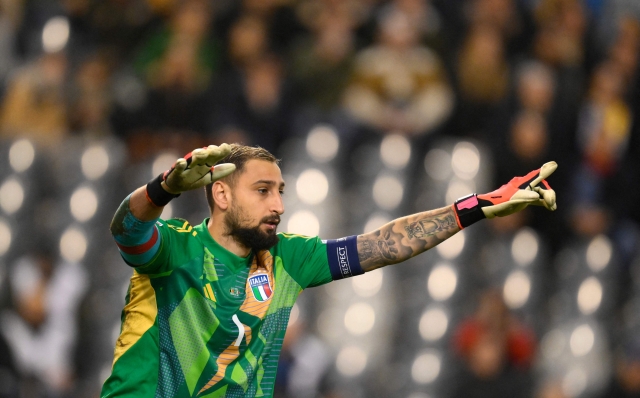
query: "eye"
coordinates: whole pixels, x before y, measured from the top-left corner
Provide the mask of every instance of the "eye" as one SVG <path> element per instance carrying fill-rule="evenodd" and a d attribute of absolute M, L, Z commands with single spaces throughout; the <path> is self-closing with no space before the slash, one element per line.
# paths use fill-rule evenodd
<path fill-rule="evenodd" d="M 281 190 L 279 191 L 280 195 L 284 195 L 285 194 L 284 190 Z"/>
<path fill-rule="evenodd" d="M 258 192 L 262 194 L 264 194 L 268 193 L 268 190 L 265 188 L 258 188 Z"/>

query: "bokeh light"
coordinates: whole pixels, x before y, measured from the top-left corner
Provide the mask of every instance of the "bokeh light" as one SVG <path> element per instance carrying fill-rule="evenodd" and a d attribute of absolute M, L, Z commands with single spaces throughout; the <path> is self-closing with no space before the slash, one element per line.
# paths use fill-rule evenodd
<path fill-rule="evenodd" d="M 339 138 L 334 127 L 328 125 L 317 125 L 311 129 L 307 137 L 306 144 L 306 150 L 310 157 L 317 162 L 322 163 L 328 162 L 334 159 L 338 152 L 339 148 Z"/>
<path fill-rule="evenodd" d="M 440 356 L 436 351 L 428 351 L 418 355 L 413 362 L 411 370 L 411 376 L 415 383 L 420 384 L 428 384 L 434 382 L 440 374 L 442 364 Z"/>
<path fill-rule="evenodd" d="M 0 206 L 6 214 L 11 215 L 17 212 L 22 206 L 24 201 L 25 193 L 23 186 L 16 178 L 8 178 L 0 187 Z"/>
<path fill-rule="evenodd" d="M 71 213 L 76 220 L 80 222 L 86 222 L 94 216 L 98 207 L 98 198 L 94 190 L 88 187 L 82 187 L 75 190 L 70 199 L 70 207 Z"/>
<path fill-rule="evenodd" d="M 606 268 L 610 261 L 612 256 L 612 246 L 610 241 L 605 235 L 599 235 L 592 239 L 587 249 L 586 256 L 587 264 L 592 271 L 598 272 Z"/>
<path fill-rule="evenodd" d="M 575 328 L 570 337 L 569 344 L 572 354 L 576 357 L 580 357 L 585 355 L 589 353 L 592 349 L 594 345 L 595 337 L 593 329 L 588 324 L 584 324 Z"/>
<path fill-rule="evenodd" d="M 6 254 L 11 246 L 13 234 L 10 225 L 4 220 L 0 219 L 0 257 Z"/>
<path fill-rule="evenodd" d="M 42 43 L 44 51 L 48 53 L 54 53 L 62 50 L 66 47 L 70 34 L 70 25 L 69 20 L 65 17 L 57 16 L 59 17 L 54 17 L 47 21 L 42 32 Z"/>
<path fill-rule="evenodd" d="M 462 252 L 465 246 L 465 236 L 464 231 L 460 231 L 448 239 L 441 243 L 436 246 L 436 249 L 439 255 L 444 259 L 448 260 L 452 260 L 459 256 Z"/>
<path fill-rule="evenodd" d="M 383 280 L 384 270 L 381 268 L 376 270 L 368 272 L 355 278 L 352 278 L 352 286 L 356 294 L 360 297 L 366 298 L 374 296 L 380 291 L 382 286 Z"/>
<path fill-rule="evenodd" d="M 435 266 L 432 270 L 428 278 L 427 287 L 428 292 L 434 300 L 441 301 L 449 299 L 455 292 L 457 285 L 457 280 L 458 278 L 456 272 L 450 264 L 442 263 Z"/>
<path fill-rule="evenodd" d="M 466 180 L 470 180 L 476 177 L 479 170 L 480 162 L 480 156 L 477 147 L 472 143 L 463 141 L 456 144 L 452 152 L 451 163 L 452 168 L 457 177 Z"/>
<path fill-rule="evenodd" d="M 176 161 L 178 159 L 182 156 L 172 152 L 163 152 L 155 157 L 152 165 L 150 178 L 155 178 L 160 174 L 171 168 Z"/>
<path fill-rule="evenodd" d="M 445 311 L 439 307 L 429 307 L 422 315 L 419 322 L 419 331 L 422 338 L 426 341 L 436 341 L 443 337 L 447 330 L 449 322 L 449 319 Z"/>
<path fill-rule="evenodd" d="M 471 181 L 464 182 L 457 180 L 452 180 L 449 184 L 445 196 L 445 203 L 450 204 L 454 203 L 457 199 L 475 192 L 475 184 Z"/>
<path fill-rule="evenodd" d="M 33 165 L 35 158 L 35 149 L 32 143 L 26 139 L 19 139 L 12 144 L 9 151 L 9 161 L 10 165 L 15 172 L 23 172 L 29 169 Z"/>
<path fill-rule="evenodd" d="M 368 356 L 367 352 L 360 348 L 355 346 L 347 346 L 340 350 L 337 356 L 336 363 L 336 367 L 341 374 L 348 377 L 356 377 L 362 373 L 367 365 L 368 360 Z"/>
<path fill-rule="evenodd" d="M 425 157 L 424 162 L 424 168 L 428 175 L 433 179 L 437 181 L 445 181 L 449 179 L 452 173 L 451 162 L 451 156 L 443 149 L 436 148 L 429 151 Z"/>
<path fill-rule="evenodd" d="M 110 163 L 110 158 L 107 151 L 103 145 L 94 145 L 87 148 L 84 152 L 81 159 L 81 168 L 84 175 L 88 180 L 96 180 L 102 177 L 108 170 Z"/>
<path fill-rule="evenodd" d="M 394 170 L 400 170 L 406 167 L 411 157 L 411 146 L 407 138 L 399 134 L 390 134 L 385 136 L 381 143 L 380 150 L 380 155 L 381 159 L 385 165 L 387 167 Z"/>
<path fill-rule="evenodd" d="M 378 206 L 384 210 L 392 211 L 399 206 L 403 198 L 404 188 L 402 183 L 396 177 L 383 175 L 376 179 L 373 185 L 373 199 Z"/>
<path fill-rule="evenodd" d="M 374 325 L 376 316 L 375 315 L 375 311 L 372 306 L 367 303 L 355 303 L 350 306 L 345 313 L 344 320 L 345 327 L 352 335 L 359 336 L 370 332 Z"/>
<path fill-rule="evenodd" d="M 392 217 L 385 213 L 380 213 L 376 212 L 371 215 L 367 220 L 363 229 L 363 233 L 371 232 L 381 227 L 391 221 L 392 221 Z"/>
<path fill-rule="evenodd" d="M 527 266 L 532 263 L 538 254 L 539 244 L 536 234 L 529 228 L 523 228 L 517 233 L 512 242 L 511 249 L 511 255 L 519 266 Z"/>
<path fill-rule="evenodd" d="M 287 224 L 287 232 L 299 234 L 309 236 L 318 236 L 320 228 L 320 223 L 318 217 L 312 212 L 308 210 L 298 210 L 291 216 Z"/>
<path fill-rule="evenodd" d="M 300 174 L 296 181 L 296 192 L 300 200 L 304 203 L 310 205 L 315 205 L 321 203 L 327 196 L 329 185 L 326 175 L 321 171 L 317 169 L 307 169 Z"/>
<path fill-rule="evenodd" d="M 503 295 L 505 302 L 510 308 L 515 309 L 519 308 L 526 304 L 529 298 L 531 287 L 531 281 L 528 275 L 521 271 L 514 271 L 506 279 L 503 290 Z"/>
<path fill-rule="evenodd" d="M 83 232 L 76 228 L 70 226 L 62 235 L 60 239 L 60 252 L 62 257 L 69 262 L 78 262 L 82 260 L 86 254 L 88 243 L 86 236 Z"/>
<path fill-rule="evenodd" d="M 577 299 L 579 310 L 585 315 L 589 315 L 595 312 L 601 305 L 603 294 L 603 288 L 601 282 L 595 277 L 589 277 L 582 282 L 578 290 Z"/>

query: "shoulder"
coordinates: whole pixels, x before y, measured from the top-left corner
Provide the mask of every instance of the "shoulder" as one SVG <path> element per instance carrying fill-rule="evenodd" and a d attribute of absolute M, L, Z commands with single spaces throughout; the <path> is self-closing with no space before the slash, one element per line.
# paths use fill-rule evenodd
<path fill-rule="evenodd" d="M 196 240 L 197 232 L 193 226 L 186 220 L 179 218 L 166 219 L 168 220 L 160 219 L 156 222 L 156 225 L 160 231 L 164 236 L 170 236 L 172 240 L 183 241 L 181 242 L 187 241 Z"/>
<path fill-rule="evenodd" d="M 319 237 L 315 236 L 309 236 L 292 233 L 286 233 L 282 232 L 278 234 L 279 240 L 275 247 L 276 251 L 278 249 L 303 246 L 313 246 L 325 243 Z"/>
<path fill-rule="evenodd" d="M 193 229 L 193 227 L 187 220 L 179 218 L 172 218 L 167 220 L 159 219 L 156 224 L 160 227 L 165 227 L 172 230 L 179 232 L 191 232 Z"/>
<path fill-rule="evenodd" d="M 272 254 L 285 258 L 286 257 L 292 257 L 297 258 L 305 253 L 310 253 L 316 251 L 321 247 L 325 247 L 325 242 L 316 236 L 309 236 L 291 233 L 286 233 L 282 232 L 278 233 L 279 241 L 271 250 Z"/>

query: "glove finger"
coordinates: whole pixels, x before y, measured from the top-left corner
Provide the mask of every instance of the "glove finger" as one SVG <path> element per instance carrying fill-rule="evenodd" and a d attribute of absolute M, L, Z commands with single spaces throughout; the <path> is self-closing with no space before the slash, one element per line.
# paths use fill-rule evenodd
<path fill-rule="evenodd" d="M 538 176 L 534 180 L 529 183 L 528 189 L 535 187 L 552 174 L 554 173 L 558 166 L 555 161 L 551 161 L 544 164 L 540 169 Z"/>
<path fill-rule="evenodd" d="M 555 211 L 557 209 L 556 198 L 556 192 L 552 189 L 544 189 L 540 187 L 533 187 L 534 191 L 538 193 L 540 197 L 539 203 L 534 204 L 537 205 L 543 206 L 551 211 Z"/>
<path fill-rule="evenodd" d="M 187 161 L 183 158 L 179 158 L 174 164 L 172 168 L 165 173 L 164 178 L 165 182 L 169 188 L 178 192 L 182 191 L 182 187 L 184 178 L 184 172 L 187 167 Z"/>
<path fill-rule="evenodd" d="M 235 171 L 236 167 L 234 164 L 230 163 L 222 163 L 224 164 L 219 164 L 212 168 L 211 178 L 213 182 L 214 181 L 215 181 L 224 177 L 225 177 Z"/>
<path fill-rule="evenodd" d="M 230 153 L 231 147 L 227 144 L 223 144 L 219 146 L 211 145 L 206 148 L 206 157 L 205 162 L 208 167 L 212 167 L 218 162 L 225 157 Z"/>
<path fill-rule="evenodd" d="M 520 189 L 510 198 L 508 202 L 527 203 L 532 203 L 540 200 L 540 196 L 537 192 L 524 189 Z"/>
<path fill-rule="evenodd" d="M 187 160 L 183 158 L 179 158 L 174 164 L 172 168 L 169 172 L 169 174 L 174 173 L 178 174 L 182 174 L 185 170 L 187 168 L 188 164 Z"/>
<path fill-rule="evenodd" d="M 207 185 L 217 180 L 226 176 L 235 171 L 236 167 L 234 164 L 228 163 L 224 163 L 211 168 L 209 171 L 200 178 L 195 181 L 191 182 L 189 186 L 189 190 L 196 189 Z"/>
<path fill-rule="evenodd" d="M 190 168 L 196 168 L 194 167 L 205 165 L 208 157 L 208 148 L 197 148 L 191 152 L 191 159 Z"/>

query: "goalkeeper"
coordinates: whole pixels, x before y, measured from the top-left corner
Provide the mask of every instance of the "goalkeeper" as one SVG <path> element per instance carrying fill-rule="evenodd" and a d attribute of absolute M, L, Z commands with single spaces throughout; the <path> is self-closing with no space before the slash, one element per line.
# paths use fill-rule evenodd
<path fill-rule="evenodd" d="M 396 219 L 370 233 L 333 240 L 276 232 L 284 210 L 282 196 L 285 186 L 276 158 L 264 149 L 238 145 L 223 145 L 198 149 L 178 160 L 173 167 L 127 197 L 119 207 L 112 221 L 111 230 L 124 261 L 134 268 L 122 316 L 121 333 L 116 343 L 112 373 L 103 386 L 101 397 L 129 396 L 138 397 L 272 397 L 278 360 L 292 305 L 302 290 L 406 260 L 433 247 L 461 230 L 482 219 L 509 215 L 533 204 L 555 210 L 555 194 L 545 180 L 557 167 L 553 161 L 523 177 L 516 177 L 496 191 L 483 195 L 472 194 L 456 201 L 453 205 Z M 211 214 L 201 224 L 193 226 L 181 219 L 159 220 L 164 206 L 182 192 L 204 187 Z"/>

